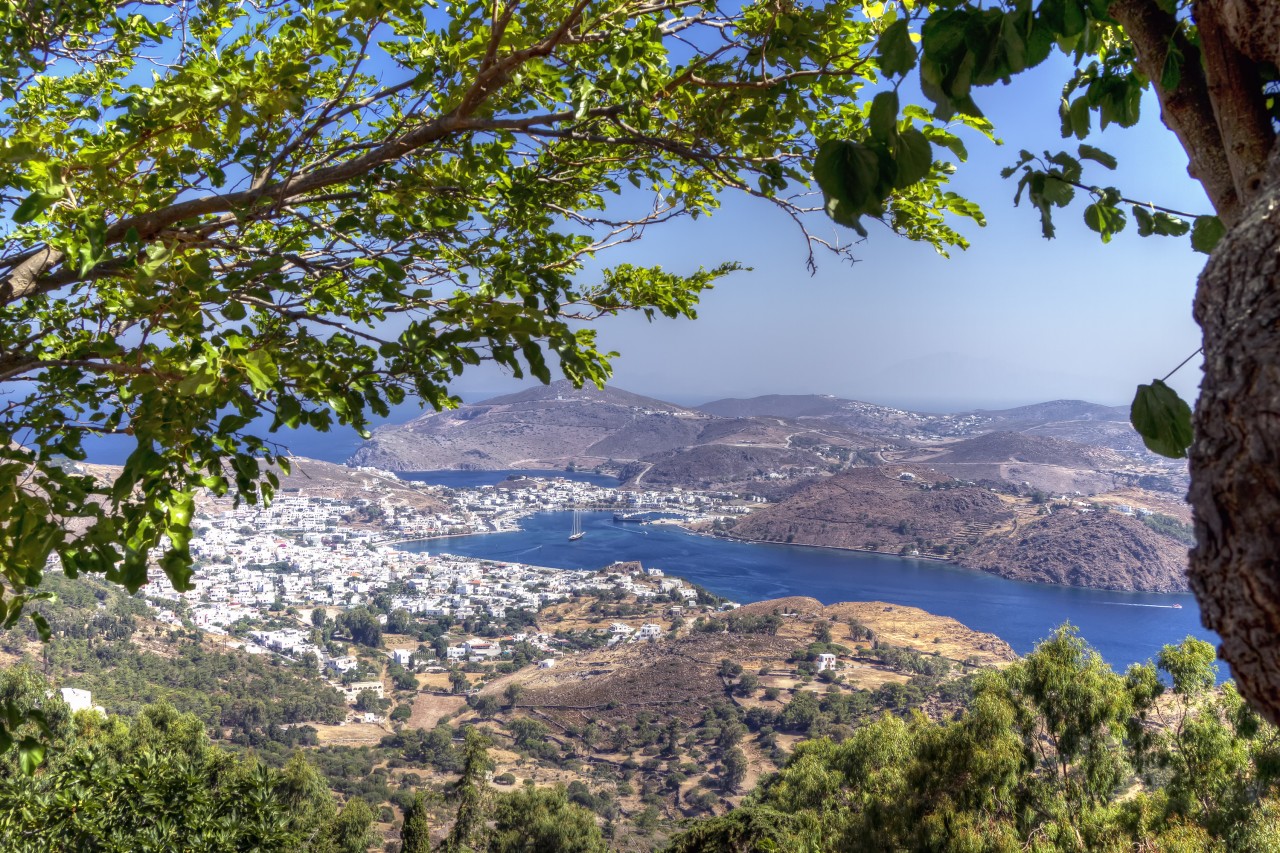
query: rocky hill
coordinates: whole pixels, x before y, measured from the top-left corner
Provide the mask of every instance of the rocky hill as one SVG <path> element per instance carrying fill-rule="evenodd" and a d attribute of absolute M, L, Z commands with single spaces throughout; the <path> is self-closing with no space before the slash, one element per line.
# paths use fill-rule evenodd
<path fill-rule="evenodd" d="M 958 561 L 963 565 L 1012 579 L 1105 589 L 1171 592 L 1186 590 L 1187 547 L 1173 538 L 1158 532 L 1139 519 L 1113 512 L 1082 512 L 1059 510 L 1050 515 L 1022 525 L 1010 535 L 985 538 L 964 553 Z"/>
<path fill-rule="evenodd" d="M 689 487 L 701 489 L 739 488 L 766 495 L 774 494 L 778 487 L 787 485 L 797 478 L 812 478 L 827 471 L 828 463 L 814 453 L 780 447 L 752 446 L 716 443 L 685 448 L 651 456 L 624 469 L 625 485 L 652 487 Z"/>
<path fill-rule="evenodd" d="M 392 473 L 369 468 L 357 468 L 301 457 L 292 457 L 290 474 L 280 478 L 280 493 L 285 494 L 297 494 L 339 500 L 382 498 L 392 503 L 415 508 L 421 511 L 440 512 L 446 509 L 445 505 L 420 484 L 399 479 Z"/>
<path fill-rule="evenodd" d="M 384 499 L 390 503 L 426 512 L 439 512 L 447 509 L 440 499 L 420 484 L 399 479 L 392 472 L 370 468 L 358 468 L 294 455 L 289 458 L 290 472 L 286 474 L 278 468 L 273 469 L 279 478 L 279 494 L 304 496 L 337 500 L 368 499 Z M 89 474 L 104 483 L 114 483 L 122 470 L 121 466 L 78 463 L 69 463 L 69 467 L 79 473 Z M 233 496 L 215 497 L 211 492 L 201 491 L 197 493 L 197 502 L 204 507 L 213 504 L 225 507 L 233 504 Z"/>
<path fill-rule="evenodd" d="M 697 406 L 698 410 L 724 417 L 780 417 L 784 418 L 821 417 L 839 413 L 849 401 L 827 395 L 766 395 L 752 398 L 730 398 L 714 401 Z"/>
<path fill-rule="evenodd" d="M 574 388 L 564 381 L 444 412 L 427 414 L 401 426 L 379 428 L 350 462 L 390 470 L 561 468 L 571 463 L 583 467 L 634 462 L 623 474 L 647 485 L 706 487 L 741 484 L 782 471 L 787 477 L 802 469 L 809 476 L 825 473 L 832 464 L 875 441 L 835 425 L 801 423 L 780 418 L 721 416 L 684 408 L 617 389 Z"/>
<path fill-rule="evenodd" d="M 713 417 L 614 388 L 600 390 L 590 386 L 578 389 L 563 381 L 443 412 L 425 414 L 403 425 L 379 428 L 351 460 L 351 464 L 395 470 L 480 469 L 485 470 L 542 466 L 562 467 L 569 462 L 599 464 L 615 455 L 608 440 L 621 433 L 618 444 L 633 446 L 632 452 L 620 456 L 628 460 L 694 441 L 702 424 Z"/>
<path fill-rule="evenodd" d="M 1188 535 L 1177 517 L 1152 516 L 1166 524 L 1148 524 L 1139 517 L 1106 510 L 1107 502 L 1096 504 L 1097 510 L 1081 505 L 1033 503 L 1032 497 L 993 493 L 989 488 L 954 480 L 928 469 L 893 467 L 863 469 L 802 485 L 780 501 L 738 520 L 724 535 L 740 539 L 821 546 L 945 558 L 971 568 L 1018 580 L 1106 589 L 1168 592 L 1185 590 L 1186 543 L 1177 537 Z"/>
<path fill-rule="evenodd" d="M 896 552 L 914 549 L 923 553 L 948 554 L 978 536 L 1013 524 L 1013 507 L 988 489 L 894 467 L 857 470 L 805 485 L 779 503 L 747 515 L 734 526 L 730 535 L 741 539 Z"/>
<path fill-rule="evenodd" d="M 1027 433 L 998 431 L 955 442 L 922 447 L 894 454 L 895 461 L 926 466 L 932 470 L 970 481 L 1000 481 L 1026 485 L 1046 492 L 1092 494 L 1111 490 L 1126 478 L 1136 480 L 1139 475 L 1130 473 L 1133 460 L 1109 448 Z"/>
<path fill-rule="evenodd" d="M 929 414 L 822 395 L 781 395 L 719 400 L 691 409 L 610 387 L 577 389 L 562 381 L 438 413 L 427 413 L 404 425 L 380 427 L 350 462 L 392 471 L 471 469 L 606 467 L 636 485 L 725 488 L 771 495 L 790 490 L 798 481 L 848 469 L 890 463 L 922 463 L 961 479 L 1027 483 L 1043 491 L 1090 494 L 1128 486 L 1179 492 L 1185 489 L 1185 466 L 1144 453 L 1123 409 L 1078 401 L 1056 401 L 1000 411 Z"/>
<path fill-rule="evenodd" d="M 991 463 L 1018 462 L 1099 471 L 1122 466 L 1125 460 L 1119 454 L 1104 447 L 1092 446 L 1050 437 L 1005 431 L 986 434 L 945 446 L 941 453 L 930 458 L 929 463 Z"/>
<path fill-rule="evenodd" d="M 750 604 L 709 618 L 719 622 L 784 613 L 775 633 L 734 631 L 714 633 L 695 631 L 649 643 L 623 645 L 561 658 L 554 669 L 532 669 L 493 683 L 484 692 L 499 696 L 510 682 L 522 685 L 520 706 L 568 726 L 580 725 L 584 715 L 594 718 L 598 725 L 615 726 L 646 711 L 676 717 L 689 726 L 726 696 L 726 681 L 719 669 L 726 658 L 752 673 L 769 673 L 762 684 L 799 689 L 790 675 L 793 652 L 812 641 L 815 627 L 822 622 L 834 626 L 833 640 L 855 650 L 860 643 L 849 635 L 851 622 L 867 628 L 878 642 L 972 666 L 1001 666 L 1017 659 L 1011 648 L 996 636 L 972 630 L 948 617 L 937 616 L 915 608 L 877 602 L 824 605 L 812 598 L 793 597 Z M 875 688 L 892 679 L 893 667 L 868 663 L 847 668 L 846 689 Z"/>
<path fill-rule="evenodd" d="M 1109 407 L 1076 400 L 1061 400 L 996 411 L 977 411 L 969 415 L 984 420 L 984 428 L 1001 431 L 1011 431 L 1056 438 L 1108 448 L 1145 458 L 1149 455 L 1141 440 L 1130 424 L 1128 406 Z"/>

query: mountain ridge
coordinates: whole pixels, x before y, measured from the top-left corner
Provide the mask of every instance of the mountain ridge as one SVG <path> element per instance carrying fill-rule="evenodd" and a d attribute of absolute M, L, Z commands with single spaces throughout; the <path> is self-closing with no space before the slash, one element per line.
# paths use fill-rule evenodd
<path fill-rule="evenodd" d="M 1001 410 L 978 410 L 949 414 L 924 413 L 826 395 L 766 395 L 750 398 L 724 398 L 689 408 L 614 387 L 577 389 L 564 380 L 464 405 L 449 411 L 425 413 L 405 424 L 379 427 L 349 462 L 395 471 L 455 469 L 602 467 L 616 473 L 637 463 L 675 472 L 659 479 L 672 486 L 743 487 L 767 475 L 756 464 L 746 464 L 745 453 L 726 448 L 746 448 L 763 458 L 773 456 L 798 476 L 820 476 L 856 465 L 884 463 L 883 451 L 946 450 L 947 443 L 997 432 L 1107 448 L 1111 453 L 1096 451 L 1081 470 L 1090 474 L 1125 466 L 1125 453 L 1151 463 L 1121 409 L 1079 400 L 1058 400 Z M 1055 476 L 1047 476 L 1044 487 L 1092 487 L 1103 480 Z M 1057 448 L 1077 465 L 1090 454 L 1061 445 Z M 990 462 L 1023 461 L 990 448 Z M 1009 437 L 1007 443 L 1027 444 L 1031 439 Z M 682 483 L 679 469 L 683 464 L 690 471 Z M 1036 478 L 1019 469 L 1017 475 Z"/>

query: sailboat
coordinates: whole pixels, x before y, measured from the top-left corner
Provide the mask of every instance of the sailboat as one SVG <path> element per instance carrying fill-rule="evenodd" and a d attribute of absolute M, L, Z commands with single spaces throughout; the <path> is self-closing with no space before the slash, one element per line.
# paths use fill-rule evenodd
<path fill-rule="evenodd" d="M 581 519 L 581 513 L 578 509 L 573 511 L 573 526 L 569 541 L 575 541 L 582 538 L 585 534 L 582 528 Z"/>

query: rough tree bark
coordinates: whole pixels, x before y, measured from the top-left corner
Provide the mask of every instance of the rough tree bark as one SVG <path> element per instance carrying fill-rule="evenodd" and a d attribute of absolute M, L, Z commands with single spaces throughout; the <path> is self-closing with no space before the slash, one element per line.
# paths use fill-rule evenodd
<path fill-rule="evenodd" d="M 1280 724 L 1280 151 L 1272 151 L 1260 192 L 1255 194 L 1238 223 L 1221 242 L 1200 276 L 1194 314 L 1204 333 L 1204 378 L 1195 416 L 1195 442 L 1191 450 L 1191 502 L 1194 510 L 1197 545 L 1191 552 L 1189 580 L 1202 608 L 1203 623 L 1222 637 L 1221 656 L 1228 661 L 1243 695 L 1272 722 Z"/>

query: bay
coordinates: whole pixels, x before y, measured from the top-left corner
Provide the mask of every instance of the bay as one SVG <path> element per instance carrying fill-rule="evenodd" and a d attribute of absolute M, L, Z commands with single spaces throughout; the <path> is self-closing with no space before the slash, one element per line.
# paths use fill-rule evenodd
<path fill-rule="evenodd" d="M 615 523 L 611 513 L 583 513 L 584 538 L 569 543 L 570 516 L 563 512 L 546 512 L 523 518 L 519 532 L 484 534 L 408 543 L 399 547 L 419 552 L 451 554 L 561 568 L 595 570 L 616 561 L 638 561 L 700 585 L 717 594 L 742 603 L 792 596 L 809 596 L 827 604 L 844 601 L 875 601 L 917 607 L 934 614 L 953 617 L 970 628 L 998 635 L 1022 655 L 1067 621 L 1117 670 L 1153 658 L 1164 644 L 1179 642 L 1189 634 L 1217 645 L 1217 637 L 1200 625 L 1198 605 L 1192 595 L 1100 591 L 1012 581 L 934 561 L 801 546 L 746 543 L 692 534 L 674 526 Z"/>

